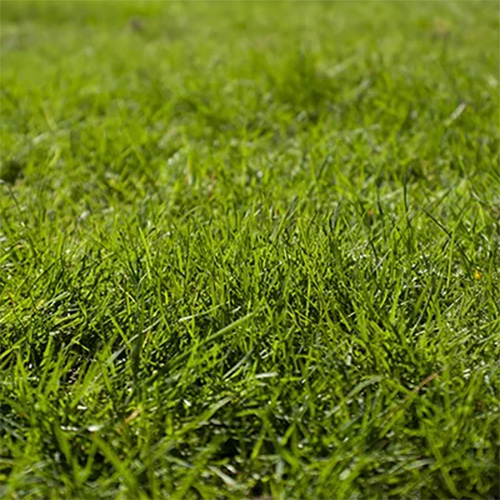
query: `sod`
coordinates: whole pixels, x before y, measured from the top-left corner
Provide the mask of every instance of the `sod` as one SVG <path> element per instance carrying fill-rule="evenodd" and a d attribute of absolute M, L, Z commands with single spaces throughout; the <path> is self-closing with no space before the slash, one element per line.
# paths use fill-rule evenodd
<path fill-rule="evenodd" d="M 499 143 L 500 20 L 497 2 L 165 2 L 1 1 L 0 333 L 1 497 L 15 499 L 223 499 L 499 498 L 500 194 Z"/>

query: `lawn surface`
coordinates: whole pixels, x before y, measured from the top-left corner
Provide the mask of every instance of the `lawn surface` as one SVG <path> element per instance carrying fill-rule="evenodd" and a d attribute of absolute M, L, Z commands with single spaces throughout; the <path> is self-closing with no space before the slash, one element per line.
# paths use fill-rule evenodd
<path fill-rule="evenodd" d="M 500 336 L 499 7 L 497 2 L 332 2 L 328 3 L 3 1 L 1 7 L 0 327 L 1 435 L 1 496 L 14 499 L 286 498 L 361 499 L 499 498 L 499 374 Z"/>

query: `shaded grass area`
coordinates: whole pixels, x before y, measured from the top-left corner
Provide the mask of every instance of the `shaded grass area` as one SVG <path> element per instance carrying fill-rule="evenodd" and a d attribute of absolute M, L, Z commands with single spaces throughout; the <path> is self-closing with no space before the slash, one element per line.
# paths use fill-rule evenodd
<path fill-rule="evenodd" d="M 499 492 L 499 183 L 499 6 L 489 2 L 223 3 L 2 1 L 1 12 L 0 325 L 2 494 L 7 498 L 420 498 L 497 498 Z"/>

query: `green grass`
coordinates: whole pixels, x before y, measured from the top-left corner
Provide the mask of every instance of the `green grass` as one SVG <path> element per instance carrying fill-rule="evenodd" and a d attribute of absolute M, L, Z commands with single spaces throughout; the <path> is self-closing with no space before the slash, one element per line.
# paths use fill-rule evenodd
<path fill-rule="evenodd" d="M 298 3 L 5 1 L 1 2 L 0 330 L 1 496 L 14 499 L 181 498 L 365 499 L 499 498 L 500 335 L 499 8 L 496 2 L 362 2 Z"/>

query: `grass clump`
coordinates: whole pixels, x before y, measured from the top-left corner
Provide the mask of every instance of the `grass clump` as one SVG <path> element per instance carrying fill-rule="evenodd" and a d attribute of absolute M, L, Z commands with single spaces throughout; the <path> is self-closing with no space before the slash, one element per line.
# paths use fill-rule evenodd
<path fill-rule="evenodd" d="M 19 2 L 4 0 L 1 5 L 0 324 L 2 492 L 5 498 L 493 498 L 499 496 L 499 189 L 498 7 L 488 2 L 406 3 L 321 3 Z"/>

